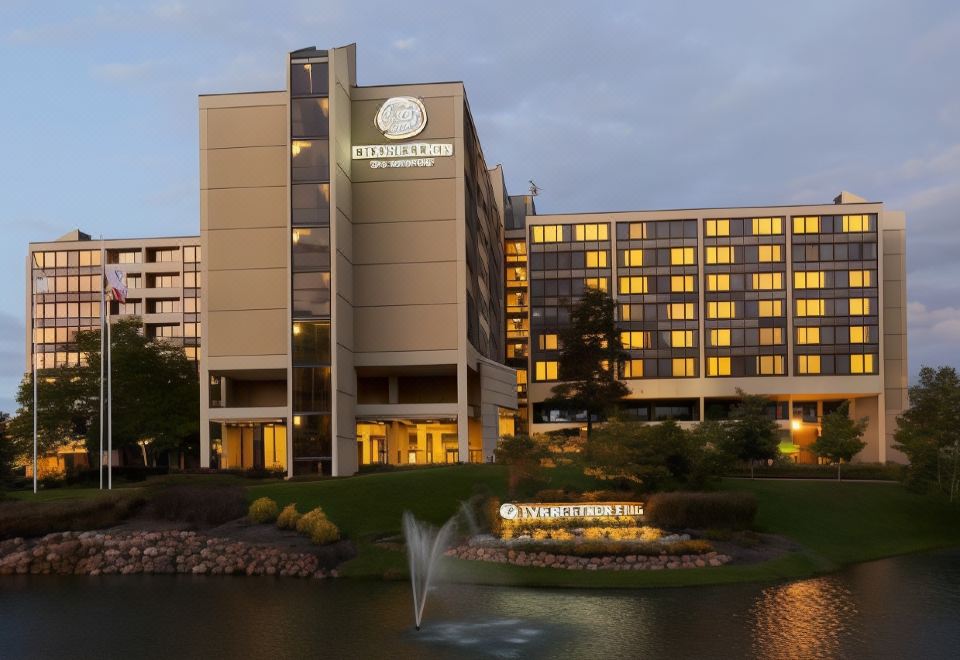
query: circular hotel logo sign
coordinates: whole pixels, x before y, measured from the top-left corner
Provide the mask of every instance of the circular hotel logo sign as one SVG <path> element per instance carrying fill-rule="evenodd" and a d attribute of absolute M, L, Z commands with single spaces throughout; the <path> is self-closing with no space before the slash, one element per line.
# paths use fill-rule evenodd
<path fill-rule="evenodd" d="M 411 138 L 417 135 L 423 131 L 427 122 L 427 115 L 424 105 L 419 99 L 407 96 L 390 98 L 384 102 L 377 113 L 375 120 L 376 126 L 386 138 L 396 140 Z"/>
<path fill-rule="evenodd" d="M 507 520 L 512 520 L 516 518 L 518 514 L 518 508 L 515 504 L 509 503 L 505 503 L 500 506 L 499 512 L 501 517 Z"/>

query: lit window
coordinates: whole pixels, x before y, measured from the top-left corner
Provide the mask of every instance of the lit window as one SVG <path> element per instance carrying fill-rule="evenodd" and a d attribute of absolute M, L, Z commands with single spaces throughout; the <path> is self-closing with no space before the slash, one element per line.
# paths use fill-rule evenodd
<path fill-rule="evenodd" d="M 778 327 L 779 328 L 759 328 L 759 345 L 767 346 L 772 345 L 779 345 L 783 343 L 783 329 Z"/>
<path fill-rule="evenodd" d="M 692 292 L 694 289 L 694 277 L 691 275 L 684 275 L 680 276 L 671 276 L 671 292 Z"/>
<path fill-rule="evenodd" d="M 874 372 L 874 355 L 870 354 L 856 354 L 850 356 L 850 374 L 869 374 Z"/>
<path fill-rule="evenodd" d="M 708 303 L 708 318 L 715 319 L 730 319 L 735 317 L 735 303 L 732 301 L 712 301 Z"/>
<path fill-rule="evenodd" d="M 538 337 L 538 341 L 540 350 L 558 350 L 558 334 L 543 334 Z"/>
<path fill-rule="evenodd" d="M 797 216 L 793 218 L 793 234 L 803 234 L 820 233 L 820 216 Z"/>
<path fill-rule="evenodd" d="M 672 375 L 675 377 L 691 377 L 696 375 L 695 370 L 695 362 L 694 358 L 674 358 L 672 361 Z"/>
<path fill-rule="evenodd" d="M 851 270 L 849 273 L 849 286 L 852 288 L 857 288 L 870 287 L 872 283 L 871 271 L 867 270 Z"/>
<path fill-rule="evenodd" d="M 778 262 L 782 261 L 782 246 L 778 245 L 758 245 L 758 262 Z"/>
<path fill-rule="evenodd" d="M 797 305 L 797 317 L 807 317 L 824 316 L 825 312 L 825 301 L 822 299 L 799 299 L 796 301 Z"/>
<path fill-rule="evenodd" d="M 864 232 L 869 230 L 869 215 L 844 215 L 842 218 L 842 231 L 846 233 L 853 232 Z"/>
<path fill-rule="evenodd" d="M 707 274 L 707 279 L 708 291 L 730 291 L 730 274 Z"/>
<path fill-rule="evenodd" d="M 708 246 L 706 249 L 706 259 L 708 264 L 730 264 L 734 262 L 734 251 L 732 246 Z"/>
<path fill-rule="evenodd" d="M 782 316 L 782 300 L 763 300 L 758 302 L 758 317 L 764 318 L 773 317 L 778 317 Z"/>
<path fill-rule="evenodd" d="M 693 303 L 671 303 L 667 305 L 667 315 L 669 320 L 691 320 L 695 318 L 693 309 L 694 309 Z"/>
<path fill-rule="evenodd" d="M 757 356 L 756 361 L 757 375 L 782 375 L 784 372 L 783 356 L 776 355 L 770 356 Z"/>
<path fill-rule="evenodd" d="M 730 223 L 729 219 L 709 219 L 705 221 L 705 234 L 707 237 L 728 236 L 730 235 Z"/>
<path fill-rule="evenodd" d="M 795 274 L 794 289 L 818 289 L 824 287 L 825 275 L 824 271 L 796 271 Z"/>
<path fill-rule="evenodd" d="M 690 265 L 695 263 L 694 248 L 692 247 L 684 247 L 680 248 L 671 248 L 671 265 Z"/>
<path fill-rule="evenodd" d="M 623 252 L 623 266 L 634 267 L 638 267 L 643 265 L 643 249 L 628 249 Z"/>
<path fill-rule="evenodd" d="M 558 362 L 554 361 L 539 361 L 535 363 L 535 370 L 536 380 L 541 381 L 545 381 L 556 380 L 558 376 Z"/>
<path fill-rule="evenodd" d="M 693 331 L 689 330 L 673 330 L 671 333 L 671 346 L 674 348 L 688 348 L 693 346 Z"/>
<path fill-rule="evenodd" d="M 574 235 L 576 241 L 603 241 L 608 240 L 608 224 L 578 224 L 574 226 Z"/>
<path fill-rule="evenodd" d="M 712 347 L 731 346 L 731 329 L 710 329 L 710 342 Z"/>
<path fill-rule="evenodd" d="M 631 320 L 631 307 L 628 303 L 620 306 L 620 320 L 627 321 Z"/>
<path fill-rule="evenodd" d="M 623 378 L 643 378 L 643 359 L 631 359 L 625 361 L 623 367 Z"/>
<path fill-rule="evenodd" d="M 731 357 L 707 357 L 707 375 L 712 377 L 721 376 L 731 376 Z"/>
<path fill-rule="evenodd" d="M 647 277 L 639 276 L 631 276 L 627 277 L 619 277 L 619 291 L 623 294 L 644 294 L 648 292 L 648 284 Z"/>
<path fill-rule="evenodd" d="M 866 298 L 851 298 L 849 301 L 849 316 L 862 316 L 870 314 L 870 299 Z"/>
<path fill-rule="evenodd" d="M 801 374 L 819 374 L 821 370 L 821 360 L 819 355 L 800 355 L 798 358 L 798 372 Z"/>
<path fill-rule="evenodd" d="M 869 326 L 850 326 L 850 344 L 862 344 L 870 342 L 870 337 Z"/>
<path fill-rule="evenodd" d="M 532 227 L 532 243 L 540 243 L 563 242 L 563 225 L 543 225 Z"/>
<path fill-rule="evenodd" d="M 647 223 L 629 223 L 629 239 L 634 240 L 646 239 L 648 236 L 647 227 Z"/>
<path fill-rule="evenodd" d="M 630 350 L 647 349 L 651 347 L 651 333 L 639 331 L 624 331 L 620 333 L 621 345 L 624 350 Z"/>
<path fill-rule="evenodd" d="M 586 268 L 601 268 L 607 266 L 607 251 L 587 251 L 585 254 Z"/>
<path fill-rule="evenodd" d="M 782 273 L 776 272 L 774 273 L 754 273 L 752 278 L 754 290 L 778 290 L 783 288 Z"/>
<path fill-rule="evenodd" d="M 524 369 L 517 369 L 516 374 L 517 382 L 518 386 L 527 384 L 527 371 Z"/>
<path fill-rule="evenodd" d="M 820 344 L 820 327 L 799 327 L 797 330 L 797 343 L 802 345 L 815 344 Z"/>
<path fill-rule="evenodd" d="M 601 291 L 608 291 L 608 279 L 605 277 L 601 277 L 599 278 L 584 278 L 584 284 L 585 288 L 590 289 L 597 289 Z"/>
<path fill-rule="evenodd" d="M 782 218 L 777 217 L 775 218 L 752 218 L 752 231 L 753 235 L 778 235 L 783 233 L 782 222 Z"/>

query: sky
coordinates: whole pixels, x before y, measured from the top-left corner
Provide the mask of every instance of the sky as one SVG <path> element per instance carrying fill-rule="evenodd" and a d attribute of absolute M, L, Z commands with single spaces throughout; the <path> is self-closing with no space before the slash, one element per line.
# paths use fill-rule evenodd
<path fill-rule="evenodd" d="M 51 240 L 77 227 L 96 237 L 198 234 L 198 94 L 283 89 L 286 52 L 309 46 L 327 48 L 357 42 L 359 85 L 464 80 L 487 163 L 503 163 L 510 193 L 524 193 L 531 178 L 543 189 L 536 201 L 540 213 L 780 204 L 828 203 L 843 189 L 907 213 L 910 373 L 925 365 L 960 365 L 960 46 L 960 4 L 946 0 L 715 1 L 541 2 L 291 1 L 262 2 L 242 0 L 85 2 L 78 0 L 0 0 L 0 257 L 7 266 L 0 284 L 0 410 L 15 411 L 14 396 L 25 365 L 24 263 L 28 241 Z"/>

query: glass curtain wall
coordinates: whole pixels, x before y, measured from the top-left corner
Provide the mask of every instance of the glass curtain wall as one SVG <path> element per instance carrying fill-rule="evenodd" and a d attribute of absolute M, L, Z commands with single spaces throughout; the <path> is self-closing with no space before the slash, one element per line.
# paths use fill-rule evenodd
<path fill-rule="evenodd" d="M 292 281 L 293 449 L 293 474 L 321 473 L 330 475 L 332 460 L 331 425 L 330 307 L 331 303 L 330 246 L 330 187 L 328 62 L 317 58 L 306 60 L 292 58 L 290 67 L 291 189 L 291 249 Z"/>

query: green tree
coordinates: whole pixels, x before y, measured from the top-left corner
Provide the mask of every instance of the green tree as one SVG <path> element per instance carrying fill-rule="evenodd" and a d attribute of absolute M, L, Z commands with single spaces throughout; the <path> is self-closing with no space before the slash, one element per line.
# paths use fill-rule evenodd
<path fill-rule="evenodd" d="M 841 480 L 841 461 L 848 462 L 867 445 L 861 438 L 868 424 L 867 418 L 856 420 L 850 419 L 848 402 L 844 402 L 840 407 L 823 417 L 820 437 L 811 445 L 811 450 L 818 456 L 826 457 L 837 464 L 837 479 Z"/>
<path fill-rule="evenodd" d="M 924 366 L 920 371 L 917 384 L 909 388 L 910 407 L 898 418 L 898 429 L 895 435 L 895 448 L 903 452 L 910 461 L 907 481 L 912 488 L 934 488 L 949 495 L 950 500 L 954 501 L 960 493 L 960 400 L 960 378 L 954 368 L 944 366 L 936 369 Z"/>
<path fill-rule="evenodd" d="M 779 455 L 779 427 L 768 411 L 772 400 L 762 395 L 748 394 L 738 388 L 737 393 L 740 398 L 738 405 L 734 408 L 722 450 L 732 458 L 750 463 L 751 478 L 753 478 L 755 462 L 776 459 Z"/>
<path fill-rule="evenodd" d="M 3 480 L 11 476 L 12 470 L 18 458 L 22 457 L 22 444 L 15 441 L 8 432 L 8 426 L 10 422 L 10 417 L 8 413 L 0 412 L 0 484 L 2 484 Z"/>
<path fill-rule="evenodd" d="M 691 485 L 701 487 L 718 478 L 731 467 L 732 461 L 730 455 L 723 449 L 728 445 L 729 430 L 728 425 L 724 422 L 712 419 L 706 419 L 691 429 L 689 433 L 695 459 L 691 466 L 690 479 Z"/>
<path fill-rule="evenodd" d="M 164 340 L 151 339 L 142 336 L 139 318 L 118 320 L 112 327 L 113 446 L 117 449 L 134 448 L 146 465 L 154 464 L 160 452 L 198 442 L 199 432 L 199 384 L 196 367 L 185 357 L 182 348 Z M 76 343 L 86 363 L 79 367 L 44 370 L 40 374 L 38 416 L 38 443 L 43 452 L 76 439 L 84 439 L 91 452 L 99 451 L 100 399 L 100 333 L 95 330 L 77 332 Z M 32 438 L 33 393 L 31 375 L 27 374 L 21 384 L 17 399 L 20 406 L 17 416 L 11 425 L 11 432 L 19 438 Z"/>
<path fill-rule="evenodd" d="M 502 437 L 493 454 L 497 463 L 506 465 L 508 470 L 508 489 L 511 496 L 516 495 L 522 484 L 540 481 L 539 477 L 542 471 L 541 462 L 547 453 L 543 442 L 539 439 L 524 435 Z"/>
<path fill-rule="evenodd" d="M 623 351 L 615 316 L 615 303 L 606 292 L 592 288 L 586 290 L 579 302 L 570 309 L 570 322 L 560 331 L 559 384 L 552 388 L 552 396 L 547 402 L 575 411 L 585 411 L 587 415 L 587 438 L 592 437 L 592 417 L 608 411 L 629 392 L 629 388 L 617 378 L 627 354 Z"/>

